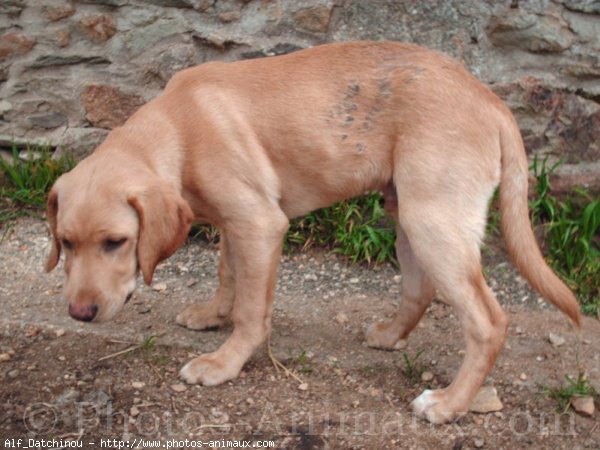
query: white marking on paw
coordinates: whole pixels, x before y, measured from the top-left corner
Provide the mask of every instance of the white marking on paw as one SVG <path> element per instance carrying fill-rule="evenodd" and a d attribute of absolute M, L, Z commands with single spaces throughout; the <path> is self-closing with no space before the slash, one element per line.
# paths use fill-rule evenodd
<path fill-rule="evenodd" d="M 180 379 L 181 378 L 185 381 L 190 384 L 195 384 L 195 379 L 192 368 L 192 361 L 187 362 L 179 372 Z"/>
<path fill-rule="evenodd" d="M 425 389 L 418 397 L 413 400 L 412 404 L 413 408 L 417 414 L 421 415 L 425 413 L 425 411 L 435 405 L 438 402 L 432 398 L 433 390 Z"/>

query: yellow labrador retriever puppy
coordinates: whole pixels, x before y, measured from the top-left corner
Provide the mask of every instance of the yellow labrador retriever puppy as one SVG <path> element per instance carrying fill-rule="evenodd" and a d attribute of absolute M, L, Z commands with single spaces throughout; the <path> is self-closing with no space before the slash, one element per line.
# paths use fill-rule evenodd
<path fill-rule="evenodd" d="M 46 270 L 54 269 L 63 250 L 65 254 L 65 295 L 74 319 L 102 322 L 117 314 L 134 288 L 138 270 L 150 284 L 156 265 L 183 245 L 192 220 L 211 222 L 222 230 L 218 290 L 209 305 L 191 304 L 176 318 L 179 324 L 195 330 L 234 322 L 233 333 L 217 351 L 194 358 L 181 369 L 181 377 L 188 382 L 216 385 L 237 377 L 244 364 L 270 333 L 273 295 L 283 239 L 290 218 L 375 189 L 384 192 L 386 208 L 397 221 L 397 253 L 403 276 L 403 298 L 396 318 L 369 328 L 366 341 L 373 347 L 394 349 L 411 332 L 429 305 L 436 289 L 454 306 L 466 338 L 466 357 L 453 382 L 445 389 L 424 392 L 412 404 L 418 414 L 437 424 L 463 415 L 493 365 L 506 337 L 507 319 L 483 277 L 480 262 L 480 244 L 484 231 L 487 205 L 496 186 L 500 184 L 501 219 L 508 250 L 521 273 L 540 293 L 579 324 L 578 305 L 573 295 L 545 263 L 532 233 L 527 206 L 528 166 L 519 129 L 507 107 L 458 63 L 440 54 L 412 45 L 393 43 L 354 42 L 325 45 L 284 56 L 231 63 L 212 62 L 177 73 L 161 95 L 144 106 L 120 128 L 114 130 L 92 155 L 57 181 L 48 198 L 48 215 L 54 240 Z"/>

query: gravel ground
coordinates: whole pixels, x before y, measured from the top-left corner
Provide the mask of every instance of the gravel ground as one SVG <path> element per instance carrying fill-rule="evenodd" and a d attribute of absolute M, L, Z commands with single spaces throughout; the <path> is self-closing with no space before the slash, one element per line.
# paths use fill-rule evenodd
<path fill-rule="evenodd" d="M 63 280 L 62 268 L 45 275 L 42 269 L 49 242 L 46 224 L 36 219 L 21 219 L 5 231 L 0 247 L 0 297 L 3 307 L 0 323 L 0 433 L 3 438 L 80 440 L 85 448 L 97 448 L 100 439 L 135 440 L 212 440 L 220 439 L 273 440 L 276 448 L 295 449 L 484 448 L 599 449 L 600 431 L 597 415 L 589 418 L 569 411 L 561 415 L 556 412 L 556 402 L 543 395 L 543 386 L 559 386 L 566 375 L 584 371 L 593 386 L 600 391 L 600 325 L 596 319 L 585 318 L 582 332 L 574 332 L 565 317 L 542 301 L 493 247 L 484 251 L 488 279 L 509 314 L 511 324 L 506 345 L 486 383 L 495 387 L 505 407 L 499 412 L 484 414 L 469 413 L 454 425 L 432 426 L 412 416 L 408 403 L 425 388 L 449 384 L 462 359 L 464 344 L 452 308 L 436 300 L 409 340 L 409 348 L 394 353 L 366 348 L 363 331 L 367 324 L 392 315 L 400 296 L 400 273 L 389 264 L 373 269 L 348 265 L 343 259 L 317 251 L 283 257 L 275 302 L 272 344 L 275 356 L 299 375 L 301 382 L 274 369 L 265 349 L 259 351 L 246 366 L 240 378 L 213 388 L 184 385 L 176 376 L 181 366 L 196 354 L 217 349 L 232 329 L 198 333 L 175 326 L 174 316 L 191 302 L 208 300 L 216 288 L 217 249 L 213 246 L 192 241 L 159 267 L 152 288 L 140 284 L 133 298 L 114 322 L 99 325 L 85 324 L 70 319 L 60 293 Z M 564 339 L 564 345 L 552 345 L 548 339 L 550 331 Z M 405 356 L 412 360 L 420 352 L 413 375 L 407 369 Z M 154 334 L 153 344 L 138 345 Z M 133 347 L 132 352 L 114 354 Z"/>

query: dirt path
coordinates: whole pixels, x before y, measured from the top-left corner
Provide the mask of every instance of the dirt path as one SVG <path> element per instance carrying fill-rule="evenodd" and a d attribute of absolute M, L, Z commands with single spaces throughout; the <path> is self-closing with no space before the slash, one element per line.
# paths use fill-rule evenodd
<path fill-rule="evenodd" d="M 0 337 L 0 377 L 0 437 L 7 438 L 81 439 L 84 448 L 98 448 L 100 439 L 135 440 L 214 440 L 219 439 L 274 440 L 278 449 L 379 449 L 396 448 L 429 449 L 503 448 L 568 449 L 600 448 L 600 428 L 597 416 L 589 419 L 573 413 L 557 415 L 555 402 L 540 394 L 543 385 L 558 386 L 567 374 L 575 374 L 583 367 L 592 385 L 600 390 L 600 323 L 587 317 L 580 336 L 572 331 L 566 319 L 531 293 L 509 264 L 488 255 L 487 276 L 512 319 L 507 344 L 487 382 L 496 387 L 505 406 L 501 412 L 484 415 L 470 413 L 455 424 L 435 427 L 413 417 L 407 404 L 426 387 L 442 387 L 451 380 L 462 359 L 463 342 L 452 309 L 437 300 L 411 337 L 406 354 L 412 360 L 419 351 L 414 374 L 408 373 L 403 352 L 384 352 L 366 348 L 363 337 L 364 325 L 391 315 L 400 296 L 399 275 L 392 266 L 373 270 L 346 266 L 343 260 L 321 254 L 303 254 L 283 258 L 275 304 L 273 346 L 274 354 L 300 375 L 306 386 L 273 369 L 265 349 L 254 356 L 239 379 L 214 388 L 182 385 L 176 376 L 180 367 L 195 354 L 216 349 L 230 331 L 193 332 L 174 325 L 174 315 L 192 301 L 207 301 L 216 286 L 217 249 L 197 242 L 187 245 L 157 271 L 153 289 L 140 285 L 132 301 L 112 324 L 90 325 L 70 320 L 60 296 L 62 268 L 48 275 L 41 272 L 49 241 L 44 223 L 31 219 L 19 221 L 0 245 Z M 101 359 L 155 335 L 155 341 L 127 354 Z M 566 339 L 564 345 L 554 348 L 547 339 L 550 330 Z M 419 373 L 424 370 L 432 374 L 432 381 L 422 381 Z"/>

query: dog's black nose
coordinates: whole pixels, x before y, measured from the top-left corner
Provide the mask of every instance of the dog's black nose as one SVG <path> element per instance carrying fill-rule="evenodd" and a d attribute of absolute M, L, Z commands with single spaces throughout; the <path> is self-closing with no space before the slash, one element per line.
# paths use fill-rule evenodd
<path fill-rule="evenodd" d="M 77 320 L 84 321 L 88 322 L 94 319 L 98 311 L 98 305 L 88 305 L 78 306 L 69 304 L 69 315 L 73 318 Z"/>

